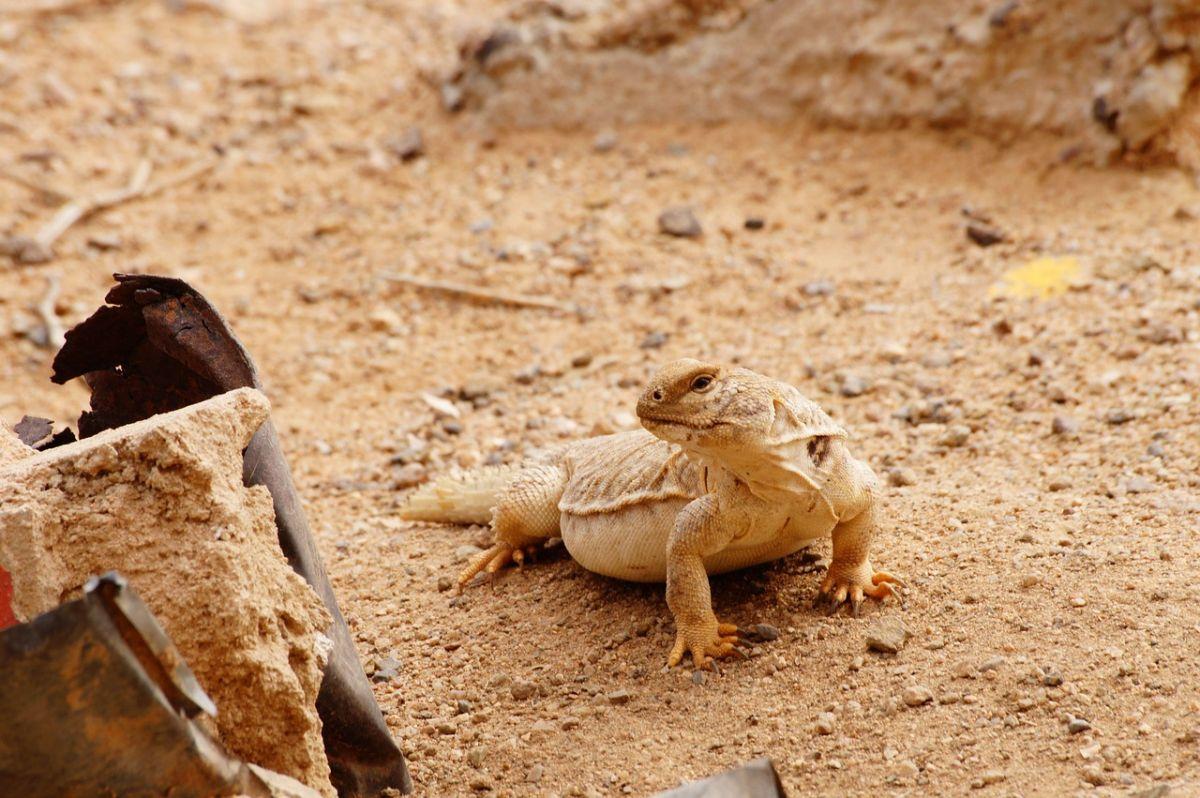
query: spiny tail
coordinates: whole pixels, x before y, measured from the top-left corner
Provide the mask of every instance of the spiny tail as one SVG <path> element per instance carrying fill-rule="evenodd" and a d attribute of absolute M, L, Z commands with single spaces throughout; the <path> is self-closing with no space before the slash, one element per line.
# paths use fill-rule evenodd
<path fill-rule="evenodd" d="M 414 491 L 399 512 L 400 517 L 405 519 L 464 524 L 490 524 L 495 507 L 502 492 L 521 470 L 520 466 L 493 466 L 462 472 L 454 472 L 440 477 Z"/>

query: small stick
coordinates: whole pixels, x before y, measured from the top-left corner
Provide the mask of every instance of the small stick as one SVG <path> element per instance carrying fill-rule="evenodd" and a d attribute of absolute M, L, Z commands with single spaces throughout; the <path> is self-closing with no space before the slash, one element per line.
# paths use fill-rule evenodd
<path fill-rule="evenodd" d="M 379 275 L 385 280 L 426 290 L 446 293 L 484 302 L 520 307 L 547 309 L 567 313 L 572 312 L 572 308 L 565 304 L 530 296 L 493 291 L 464 284 L 430 280 L 409 275 L 386 273 Z"/>
<path fill-rule="evenodd" d="M 98 193 L 92 196 L 73 200 L 64 205 L 33 237 L 32 245 L 48 259 L 55 243 L 68 229 L 80 221 L 97 213 L 135 199 L 150 197 L 171 189 L 202 176 L 216 167 L 218 158 L 194 166 L 153 186 L 148 186 L 153 164 L 148 159 L 142 159 L 135 168 L 126 187 Z"/>
<path fill-rule="evenodd" d="M 57 314 L 55 306 L 60 294 L 60 280 L 58 274 L 47 274 L 46 279 L 47 291 L 34 309 L 42 321 L 46 332 L 46 337 L 43 347 L 56 350 L 61 349 L 65 341 L 65 329 Z"/>

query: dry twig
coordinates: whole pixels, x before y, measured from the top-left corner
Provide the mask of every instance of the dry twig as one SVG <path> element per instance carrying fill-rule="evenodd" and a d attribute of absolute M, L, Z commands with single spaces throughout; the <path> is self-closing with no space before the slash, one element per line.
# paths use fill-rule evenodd
<path fill-rule="evenodd" d="M 55 350 L 61 349 L 65 341 L 65 329 L 57 314 L 56 304 L 60 294 L 60 277 L 56 274 L 50 274 L 45 277 L 47 287 L 44 295 L 34 309 L 41 320 L 45 330 L 45 339 L 39 343 L 45 348 Z"/>
<path fill-rule="evenodd" d="M 195 179 L 212 170 L 218 163 L 217 159 L 198 164 L 152 186 L 148 185 L 152 167 L 150 160 L 143 159 L 136 166 L 127 185 L 123 188 L 101 192 L 91 196 L 72 200 L 61 207 L 55 215 L 31 238 L 18 237 L 4 242 L 3 249 L 23 263 L 41 263 L 52 259 L 54 243 L 73 225 L 97 213 L 132 200 L 150 197 Z"/>
<path fill-rule="evenodd" d="M 409 275 L 386 273 L 379 275 L 385 280 L 426 290 L 447 293 L 482 302 L 520 307 L 547 309 L 567 313 L 572 312 L 573 308 L 565 304 L 529 296 L 495 291 L 463 284 L 430 280 Z"/>

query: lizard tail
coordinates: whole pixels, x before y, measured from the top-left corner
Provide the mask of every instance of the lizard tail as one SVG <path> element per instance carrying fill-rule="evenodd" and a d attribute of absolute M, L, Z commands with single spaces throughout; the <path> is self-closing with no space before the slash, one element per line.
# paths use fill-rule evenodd
<path fill-rule="evenodd" d="M 461 472 L 455 472 L 440 477 L 414 491 L 399 511 L 399 516 L 404 519 L 463 524 L 489 524 L 501 493 L 522 469 L 517 466 L 496 466 Z"/>

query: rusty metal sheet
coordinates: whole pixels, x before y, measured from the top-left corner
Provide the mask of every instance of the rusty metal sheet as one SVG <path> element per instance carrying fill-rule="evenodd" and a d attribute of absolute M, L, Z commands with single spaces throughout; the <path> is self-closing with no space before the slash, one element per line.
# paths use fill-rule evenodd
<path fill-rule="evenodd" d="M 0 795 L 28 798 L 92 798 L 96 796 L 170 796 L 184 798 L 237 794 L 263 798 L 272 794 L 266 783 L 243 762 L 231 756 L 191 718 L 217 711 L 161 627 L 130 587 L 115 573 L 89 581 L 83 598 L 63 605 L 32 620 L 0 633 Z"/>
<path fill-rule="evenodd" d="M 107 304 L 66 334 L 66 342 L 54 360 L 53 381 L 60 383 L 82 376 L 92 389 L 91 408 L 80 417 L 79 432 L 82 437 L 183 407 L 240 387 L 262 387 L 250 357 L 221 316 L 204 297 L 180 279 L 146 275 L 115 275 L 117 284 L 106 297 Z M 244 483 L 266 486 L 272 496 L 280 545 L 291 566 L 316 590 L 335 620 L 330 633 L 334 645 L 317 700 L 334 785 L 342 797 L 377 796 L 387 787 L 411 793 L 412 785 L 402 753 L 384 721 L 361 664 L 314 541 L 276 431 L 269 419 L 255 434 L 244 454 Z"/>
<path fill-rule="evenodd" d="M 737 768 L 701 781 L 689 783 L 675 789 L 660 793 L 655 798 L 786 798 L 786 794 L 771 759 L 761 757 Z"/>

